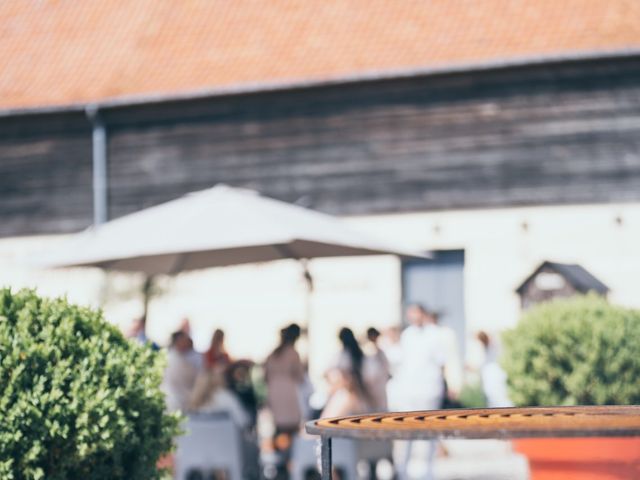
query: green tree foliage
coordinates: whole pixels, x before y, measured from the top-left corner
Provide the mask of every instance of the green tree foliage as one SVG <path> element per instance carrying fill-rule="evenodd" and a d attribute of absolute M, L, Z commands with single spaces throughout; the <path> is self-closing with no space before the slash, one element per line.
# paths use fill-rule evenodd
<path fill-rule="evenodd" d="M 41 298 L 32 291 L 24 290 L 15 293 L 3 288 L 0 292 L 0 479 L 44 479 L 51 480 L 84 479 L 160 479 L 162 474 L 156 467 L 157 458 L 171 449 L 173 436 L 178 433 L 179 418 L 165 413 L 164 397 L 160 390 L 162 356 L 148 348 L 126 340 L 117 329 L 104 321 L 101 312 L 69 304 L 66 300 Z"/>
<path fill-rule="evenodd" d="M 535 307 L 524 315 L 516 328 L 504 334 L 505 353 L 501 361 L 508 375 L 510 395 L 515 404 L 523 406 L 630 404 L 640 404 L 640 311 L 613 306 L 595 295 L 551 302 Z"/>
<path fill-rule="evenodd" d="M 458 400 L 463 408 L 487 408 L 487 401 L 483 391 L 481 382 L 476 383 L 469 383 L 464 386 L 461 391 Z"/>

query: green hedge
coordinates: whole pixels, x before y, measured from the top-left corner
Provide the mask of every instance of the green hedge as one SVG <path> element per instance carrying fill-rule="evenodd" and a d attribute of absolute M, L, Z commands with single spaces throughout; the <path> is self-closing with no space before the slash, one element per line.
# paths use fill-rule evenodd
<path fill-rule="evenodd" d="M 640 404 L 640 312 L 611 305 L 599 297 L 587 296 L 542 304 L 525 313 L 516 328 L 504 334 L 505 351 L 502 360 L 502 364 L 507 373 L 511 398 L 516 405 L 573 405 Z"/>
<path fill-rule="evenodd" d="M 104 321 L 100 312 L 69 304 L 65 299 L 49 299 L 38 297 L 33 291 L 23 290 L 16 293 L 4 288 L 0 293 L 0 479 L 147 479 L 162 478 L 155 464 L 161 455 L 171 449 L 173 436 L 177 434 L 179 418 L 165 413 L 164 398 L 160 390 L 162 356 L 145 347 L 130 342 L 114 327 Z"/>

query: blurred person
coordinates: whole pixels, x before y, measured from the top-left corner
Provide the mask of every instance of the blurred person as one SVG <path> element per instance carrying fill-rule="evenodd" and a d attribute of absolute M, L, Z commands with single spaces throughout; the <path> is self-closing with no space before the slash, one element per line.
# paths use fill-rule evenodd
<path fill-rule="evenodd" d="M 150 344 L 153 350 L 159 350 L 159 346 L 154 342 L 149 339 L 146 334 L 146 316 L 143 315 L 135 320 L 134 321 L 130 331 L 128 332 L 127 337 L 135 339 L 139 343 L 143 345 Z"/>
<path fill-rule="evenodd" d="M 299 400 L 299 387 L 304 382 L 305 370 L 295 346 L 300 336 L 301 328 L 295 323 L 283 328 L 280 332 L 280 343 L 269 356 L 265 363 L 265 378 L 267 386 L 267 402 L 273 416 L 275 426 L 274 439 L 274 447 L 280 451 L 287 451 L 291 443 L 291 437 L 299 431 L 302 420 L 302 413 Z"/>
<path fill-rule="evenodd" d="M 400 341 L 402 330 L 399 326 L 393 326 L 383 330 L 383 331 L 377 342 L 380 349 L 384 352 L 389 364 L 390 372 L 391 376 L 395 375 L 402 361 L 402 349 Z"/>
<path fill-rule="evenodd" d="M 229 385 L 228 376 L 218 369 L 203 369 L 198 376 L 190 399 L 189 412 L 206 414 L 219 413 L 226 413 L 237 427 L 240 433 L 243 463 L 243 476 L 247 478 L 258 478 L 259 464 L 259 454 L 258 441 L 255 429 L 255 416 L 247 409 L 238 393 Z M 247 361 L 239 361 L 231 364 L 225 373 L 235 375 L 241 370 L 248 370 L 253 364 Z"/>
<path fill-rule="evenodd" d="M 161 389 L 165 392 L 168 411 L 173 411 L 177 410 L 186 411 L 189 406 L 189 400 L 196 381 L 198 370 L 191 357 L 193 352 L 191 339 L 187 334 L 182 331 L 177 331 L 172 335 L 167 357 L 167 364 Z"/>
<path fill-rule="evenodd" d="M 191 336 L 191 331 L 192 331 L 189 318 L 187 317 L 183 317 L 177 332 L 181 332 L 186 335 L 190 346 L 188 353 L 188 359 L 194 366 L 198 371 L 204 367 L 204 359 L 203 355 L 195 350 L 194 347 L 193 340 Z"/>
<path fill-rule="evenodd" d="M 146 344 L 148 341 L 146 334 L 146 319 L 144 315 L 134 320 L 130 330 L 127 335 L 130 338 L 132 338 L 142 344 Z"/>
<path fill-rule="evenodd" d="M 222 371 L 232 362 L 224 344 L 225 336 L 224 331 L 220 329 L 216 329 L 213 334 L 209 348 L 204 355 L 204 366 L 208 369 Z"/>
<path fill-rule="evenodd" d="M 386 411 L 388 407 L 387 402 L 387 383 L 391 377 L 389 362 L 386 355 L 378 344 L 381 334 L 375 327 L 370 327 L 367 331 L 367 344 L 365 361 L 363 367 L 363 378 L 371 397 L 372 404 L 371 406 L 373 410 L 381 412 Z"/>
<path fill-rule="evenodd" d="M 196 369 L 198 372 L 204 368 L 204 358 L 203 354 L 199 353 L 194 349 L 194 345 L 192 337 L 188 334 L 186 334 L 188 339 L 189 345 L 189 349 L 187 357 L 188 359 Z"/>
<path fill-rule="evenodd" d="M 479 331 L 476 335 L 476 339 L 480 342 L 484 349 L 485 354 L 483 363 L 480 369 L 481 382 L 484 394 L 489 408 L 504 407 L 512 407 L 513 405 L 508 394 L 506 373 L 498 363 L 498 357 L 496 349 L 488 334 L 483 331 Z"/>
<path fill-rule="evenodd" d="M 255 426 L 258 408 L 258 401 L 251 376 L 252 370 L 254 366 L 254 362 L 250 360 L 239 360 L 230 363 L 224 372 L 225 384 L 230 392 L 233 393 L 250 417 L 250 426 Z"/>
<path fill-rule="evenodd" d="M 190 411 L 201 413 L 223 412 L 227 412 L 236 425 L 242 429 L 249 427 L 251 423 L 250 414 L 246 410 L 237 396 L 228 387 L 221 372 L 210 369 L 205 369 L 198 374 L 193 389 L 189 398 L 189 402 L 188 407 Z"/>
<path fill-rule="evenodd" d="M 178 330 L 183 332 L 184 333 L 189 336 L 191 335 L 191 326 L 189 318 L 185 316 L 186 317 L 183 317 L 180 323 Z"/>
<path fill-rule="evenodd" d="M 441 344 L 444 354 L 444 364 L 443 368 L 444 380 L 444 387 L 443 398 L 440 408 L 451 408 L 460 407 L 459 397 L 463 384 L 463 363 L 459 351 L 456 331 L 451 328 L 440 323 L 440 316 L 438 312 L 430 312 L 434 322 L 438 328 Z"/>
<path fill-rule="evenodd" d="M 440 408 L 444 398 L 445 388 L 444 369 L 446 361 L 445 345 L 443 344 L 441 331 L 437 324 L 436 315 L 421 304 L 411 304 L 406 311 L 407 320 L 411 324 L 401 333 L 402 360 L 394 379 L 394 395 L 393 400 L 396 404 L 391 407 L 403 411 L 432 410 Z M 407 468 L 412 456 L 414 442 L 396 442 L 394 454 L 394 462 L 400 479 L 408 478 Z M 436 444 L 433 440 L 428 445 L 426 478 L 433 479 L 433 461 L 436 451 Z"/>
<path fill-rule="evenodd" d="M 363 371 L 365 356 L 351 329 L 345 327 L 340 330 L 339 339 L 342 345 L 342 349 L 334 366 L 328 371 L 326 375 L 330 385 L 330 394 L 329 399 L 322 413 L 321 417 L 331 417 L 360 414 L 372 411 L 374 402 L 365 381 Z"/>
<path fill-rule="evenodd" d="M 401 334 L 400 343 L 402 351 L 402 359 L 394 379 L 398 389 L 397 404 L 393 407 L 402 410 L 421 410 L 438 409 L 441 405 L 444 393 L 444 378 L 443 374 L 446 358 L 445 350 L 442 342 L 440 329 L 437 325 L 435 315 L 419 304 L 412 304 L 407 309 L 407 318 L 410 324 Z"/>

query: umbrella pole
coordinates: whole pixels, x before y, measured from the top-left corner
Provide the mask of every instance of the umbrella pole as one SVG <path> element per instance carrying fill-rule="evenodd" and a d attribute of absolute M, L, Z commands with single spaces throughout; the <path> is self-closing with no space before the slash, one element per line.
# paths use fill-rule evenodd
<path fill-rule="evenodd" d="M 148 309 L 151 298 L 154 280 L 154 275 L 150 275 L 145 277 L 142 289 L 143 297 L 143 313 L 142 317 L 144 322 L 144 333 L 146 337 L 146 327 L 147 323 Z"/>
<path fill-rule="evenodd" d="M 311 361 L 311 351 L 312 353 L 311 341 L 312 337 L 310 333 L 312 329 L 312 303 L 314 287 L 313 278 L 308 268 L 308 259 L 302 259 L 300 260 L 303 270 L 303 276 L 306 288 L 305 297 L 305 308 L 304 319 L 307 337 L 307 369 Z"/>

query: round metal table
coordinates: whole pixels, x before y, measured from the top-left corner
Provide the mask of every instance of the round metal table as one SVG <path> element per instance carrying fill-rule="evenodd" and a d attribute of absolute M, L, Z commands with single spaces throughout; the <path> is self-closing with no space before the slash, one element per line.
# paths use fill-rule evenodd
<path fill-rule="evenodd" d="M 640 406 L 577 406 L 573 407 L 546 407 L 440 410 L 362 415 L 338 418 L 319 419 L 306 424 L 307 433 L 321 436 L 321 463 L 323 480 L 331 480 L 331 439 L 335 437 L 358 439 L 403 439 L 407 440 L 456 438 L 473 439 L 502 439 L 556 437 L 611 437 L 640 436 Z"/>

